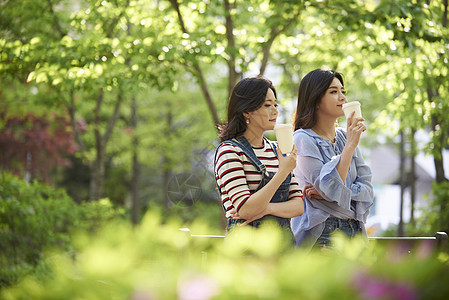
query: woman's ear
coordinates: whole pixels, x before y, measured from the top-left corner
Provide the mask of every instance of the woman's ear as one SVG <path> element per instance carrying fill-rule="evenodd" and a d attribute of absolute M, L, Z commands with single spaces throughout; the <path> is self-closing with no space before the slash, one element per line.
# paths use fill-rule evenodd
<path fill-rule="evenodd" d="M 245 119 L 246 124 L 249 124 L 250 122 L 250 114 L 248 113 L 243 113 L 243 115 Z"/>

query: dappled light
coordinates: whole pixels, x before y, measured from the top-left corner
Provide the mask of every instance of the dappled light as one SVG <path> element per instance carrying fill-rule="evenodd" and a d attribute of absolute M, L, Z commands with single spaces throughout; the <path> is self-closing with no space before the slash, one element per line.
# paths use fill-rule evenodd
<path fill-rule="evenodd" d="M 1 0 L 0 9 L 0 299 L 8 299 L 338 299 L 446 299 L 449 294 L 447 234 L 449 230 L 449 46 L 448 1 L 309 0 L 222 0 Z M 374 198 L 366 223 L 368 239 L 333 236 L 331 246 L 309 252 L 294 246 L 281 230 L 269 222 L 257 229 L 242 225 L 226 235 L 226 219 L 214 172 L 214 157 L 220 129 L 225 127 L 229 97 L 234 86 L 243 78 L 262 75 L 271 80 L 276 90 L 276 124 L 294 123 L 300 80 L 314 69 L 331 69 L 343 74 L 346 100 L 360 103 L 366 128 L 357 144 L 369 169 L 369 182 L 373 184 Z M 346 133 L 347 119 L 342 117 L 334 123 Z M 274 142 L 276 133 L 268 129 L 263 135 Z"/>

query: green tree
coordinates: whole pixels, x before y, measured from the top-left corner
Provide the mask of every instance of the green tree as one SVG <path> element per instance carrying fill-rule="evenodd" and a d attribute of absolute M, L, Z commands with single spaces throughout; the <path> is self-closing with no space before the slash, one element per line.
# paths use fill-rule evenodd
<path fill-rule="evenodd" d="M 181 43 L 177 45 L 178 53 L 178 58 L 195 77 L 201 87 L 203 96 L 207 103 L 215 125 L 221 124 L 218 114 L 214 98 L 210 91 L 210 80 L 204 76 L 204 64 L 216 63 L 227 68 L 227 76 L 219 76 L 227 81 L 227 91 L 228 96 L 239 78 L 248 71 L 253 72 L 257 69 L 257 74 L 263 75 L 266 71 L 269 62 L 273 44 L 281 35 L 296 23 L 303 7 L 302 1 L 297 2 L 273 1 L 262 0 L 258 1 L 212 1 L 207 5 L 202 1 L 192 1 L 180 3 L 176 0 L 170 0 L 171 7 L 179 25 L 179 29 L 171 29 L 177 32 Z M 173 15 L 170 9 L 166 7 L 167 14 Z"/>
<path fill-rule="evenodd" d="M 43 17 L 28 26 L 32 28 L 47 28 L 51 24 L 56 24 L 59 34 L 48 35 L 45 30 L 13 31 L 23 25 L 11 18 L 12 26 L 7 26 L 8 40 L 3 40 L 6 49 L 1 60 L 15 64 L 7 64 L 3 71 L 10 74 L 19 66 L 29 73 L 27 81 L 49 88 L 53 96 L 52 106 L 58 105 L 67 109 L 83 158 L 91 168 L 90 199 L 97 199 L 102 197 L 106 155 L 109 143 L 116 127 L 122 126 L 120 117 L 123 104 L 130 103 L 133 96 L 140 87 L 142 80 L 153 86 L 164 87 L 171 84 L 171 65 L 162 63 L 158 58 L 162 48 L 161 40 L 158 35 L 164 27 L 164 22 L 160 22 L 158 17 L 151 14 L 158 11 L 151 1 L 115 1 L 111 2 L 101 1 L 88 1 L 87 5 L 79 3 L 83 9 L 72 14 L 70 18 L 66 18 L 68 9 L 55 10 L 57 2 L 46 1 L 45 5 L 49 6 L 52 18 Z M 9 0 L 4 6 L 4 14 L 9 13 L 13 16 L 29 10 L 36 9 L 31 2 L 21 1 L 19 5 Z M 84 133 L 77 124 L 77 120 L 82 120 L 87 125 Z M 21 36 L 14 36 L 17 31 Z"/>

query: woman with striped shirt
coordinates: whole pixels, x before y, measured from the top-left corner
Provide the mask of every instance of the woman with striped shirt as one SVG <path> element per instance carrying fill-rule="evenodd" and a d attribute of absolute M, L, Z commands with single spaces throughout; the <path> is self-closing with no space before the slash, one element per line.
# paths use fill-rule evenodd
<path fill-rule="evenodd" d="M 236 223 L 247 224 L 257 227 L 265 220 L 270 219 L 274 220 L 289 233 L 289 238 L 293 237 L 290 226 L 290 218 L 301 215 L 304 211 L 302 193 L 292 172 L 296 165 L 296 145 L 288 155 L 284 156 L 276 145 L 263 136 L 264 132 L 268 130 L 273 130 L 278 115 L 276 93 L 271 81 L 262 77 L 253 77 L 241 80 L 234 88 L 230 97 L 228 107 L 228 122 L 220 128 L 219 145 L 216 152 L 214 168 L 217 185 L 228 222 L 227 227 L 227 233 Z"/>

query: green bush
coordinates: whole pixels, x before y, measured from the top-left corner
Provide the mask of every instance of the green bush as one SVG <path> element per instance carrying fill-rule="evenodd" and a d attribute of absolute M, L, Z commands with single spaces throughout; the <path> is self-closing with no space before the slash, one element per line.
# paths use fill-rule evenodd
<path fill-rule="evenodd" d="M 439 231 L 449 232 L 449 206 L 448 202 L 449 196 L 449 181 L 444 181 L 440 183 L 434 182 L 432 188 L 434 199 L 431 206 L 433 214 L 428 214 L 428 220 L 432 225 L 433 228 Z"/>
<path fill-rule="evenodd" d="M 74 250 L 71 239 L 71 233 L 75 230 L 92 230 L 107 220 L 122 214 L 122 212 L 115 210 L 107 200 L 96 201 L 78 205 L 62 190 L 53 188 L 45 184 L 36 181 L 29 184 L 22 180 L 8 173 L 1 173 L 0 179 L 0 287 L 10 285 L 23 276 L 36 271 L 45 276 L 46 265 L 41 261 L 44 251 L 51 249 L 69 252 Z"/>
<path fill-rule="evenodd" d="M 42 253 L 45 248 L 54 247 L 67 251 L 71 248 L 68 234 L 76 218 L 76 206 L 63 190 L 56 190 L 44 184 L 36 182 L 28 184 L 14 176 L 6 173 L 1 173 L 0 178 L 0 263 L 1 270 L 0 286 L 5 285 L 14 280 L 19 274 L 26 273 L 40 262 Z"/>
<path fill-rule="evenodd" d="M 147 213 L 138 227 L 133 227 L 125 222 L 110 222 L 104 229 L 92 234 L 79 234 L 75 240 L 76 247 L 79 251 L 75 258 L 63 252 L 49 254 L 46 258 L 53 275 L 46 278 L 28 277 L 15 286 L 3 290 L 0 294 L 2 299 L 210 299 L 446 299 L 449 295 L 449 256 L 445 253 L 435 253 L 427 251 L 418 251 L 414 254 L 406 254 L 377 246 L 368 245 L 360 240 L 349 241 L 341 237 L 337 237 L 334 251 L 306 253 L 297 249 L 287 248 L 281 242 L 281 232 L 269 226 L 257 230 L 247 227 L 242 227 L 227 239 L 192 237 L 179 229 L 181 224 L 175 220 L 163 223 L 159 214 Z M 203 223 L 195 223 L 190 226 L 191 234 L 204 234 L 211 229 Z"/>

